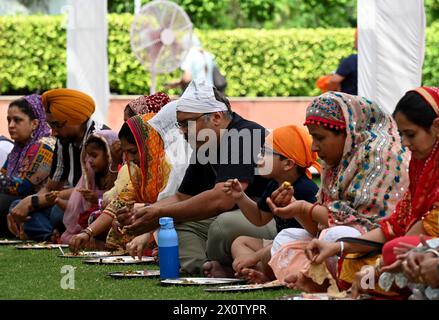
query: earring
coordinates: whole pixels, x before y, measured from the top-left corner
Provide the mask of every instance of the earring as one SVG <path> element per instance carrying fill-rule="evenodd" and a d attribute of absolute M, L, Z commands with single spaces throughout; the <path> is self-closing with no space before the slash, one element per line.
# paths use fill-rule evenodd
<path fill-rule="evenodd" d="M 31 136 L 32 139 L 35 138 L 35 131 L 32 131 Z"/>

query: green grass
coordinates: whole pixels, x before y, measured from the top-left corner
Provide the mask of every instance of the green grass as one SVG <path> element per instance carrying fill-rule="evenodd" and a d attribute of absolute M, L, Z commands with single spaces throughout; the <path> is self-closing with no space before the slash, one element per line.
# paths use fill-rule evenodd
<path fill-rule="evenodd" d="M 139 265 L 135 266 L 121 266 L 87 265 L 82 263 L 81 259 L 70 259 L 58 257 L 60 253 L 58 249 L 46 250 L 19 250 L 9 245 L 0 247 L 0 299 L 81 299 L 121 299 L 125 300 L 136 299 L 177 300 L 208 300 L 212 299 L 225 300 L 250 300 L 259 299 L 264 300 L 275 299 L 295 292 L 289 289 L 263 290 L 249 292 L 223 293 L 209 293 L 204 291 L 202 286 L 183 287 L 179 286 L 161 286 L 158 279 L 113 279 L 106 274 L 112 271 L 141 270 L 146 266 Z M 75 266 L 75 289 L 65 290 L 61 288 L 61 278 L 66 275 L 61 273 L 61 268 L 65 265 Z M 147 269 L 158 269 L 157 265 L 147 265 Z"/>

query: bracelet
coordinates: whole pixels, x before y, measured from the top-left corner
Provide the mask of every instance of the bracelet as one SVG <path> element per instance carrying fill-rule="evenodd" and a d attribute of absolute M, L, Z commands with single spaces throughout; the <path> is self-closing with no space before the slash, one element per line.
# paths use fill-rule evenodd
<path fill-rule="evenodd" d="M 343 256 L 344 248 L 344 242 L 342 241 L 340 241 L 340 252 L 339 256 L 342 257 Z"/>
<path fill-rule="evenodd" d="M 436 255 L 436 257 L 439 257 L 439 252 L 436 250 L 431 248 L 429 249 L 428 249 L 424 252 L 427 253 L 434 253 L 432 254 Z"/>
<path fill-rule="evenodd" d="M 82 233 L 86 233 L 91 239 L 93 236 L 93 229 L 90 227 L 88 227 L 84 229 L 83 228 Z"/>
<path fill-rule="evenodd" d="M 308 213 L 309 218 L 313 221 L 314 221 L 312 215 L 314 209 L 318 204 L 319 203 L 314 203 L 309 210 Z"/>
<path fill-rule="evenodd" d="M 115 217 L 117 216 L 113 213 L 105 210 L 103 211 L 102 212 L 102 213 L 107 215 L 113 219 L 117 218 Z"/>
<path fill-rule="evenodd" d="M 80 231 L 80 234 L 85 234 L 89 236 L 89 239 L 91 239 L 91 234 L 90 236 L 89 232 L 84 229 Z"/>
<path fill-rule="evenodd" d="M 118 173 L 118 170 L 112 170 L 111 168 L 111 164 L 109 167 L 109 172 L 112 173 Z"/>

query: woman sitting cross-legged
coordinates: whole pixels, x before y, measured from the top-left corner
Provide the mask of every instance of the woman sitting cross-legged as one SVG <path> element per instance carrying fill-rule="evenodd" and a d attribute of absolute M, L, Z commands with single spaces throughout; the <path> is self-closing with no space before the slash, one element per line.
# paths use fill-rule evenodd
<path fill-rule="evenodd" d="M 284 190 L 275 193 L 267 201 L 275 215 L 281 215 L 285 217 L 295 217 L 305 229 L 284 229 L 273 241 L 278 244 L 277 249 L 273 254 L 270 264 L 277 278 L 292 288 L 308 291 L 324 291 L 329 283 L 318 284 L 311 279 L 310 262 L 305 255 L 305 247 L 316 237 L 332 243 L 343 237 L 357 237 L 377 228 L 381 219 L 393 210 L 408 185 L 406 162 L 408 155 L 402 147 L 394 120 L 376 104 L 364 98 L 336 92 L 328 92 L 316 98 L 307 109 L 305 123 L 313 139 L 312 150 L 318 153 L 319 157 L 323 162 L 321 187 L 315 204 L 291 198 L 291 192 Z M 328 262 L 330 271 L 335 272 L 337 259 L 333 259 Z"/>
<path fill-rule="evenodd" d="M 439 179 L 439 88 L 422 87 L 408 92 L 398 103 L 393 114 L 401 134 L 403 143 L 412 153 L 409 169 L 410 184 L 403 197 L 391 215 L 379 221 L 379 227 L 362 235 L 360 239 L 368 240 L 383 243 L 402 236 L 421 235 L 439 237 L 439 231 L 438 225 Z M 320 263 L 340 252 L 343 246 L 343 253 L 366 253 L 372 250 L 370 246 L 356 243 L 330 243 L 325 241 L 313 240 L 307 248 L 307 254 L 311 261 Z M 353 283 L 355 274 L 362 266 L 358 264 L 357 269 L 344 268 L 343 274 L 338 275 L 339 280 L 349 283 Z M 403 247 L 401 239 L 397 239 L 387 245 L 395 247 Z M 395 256 L 385 258 L 385 267 L 395 263 Z M 385 252 L 393 251 L 393 248 L 386 247 Z M 401 190 L 394 185 L 395 190 Z"/>
<path fill-rule="evenodd" d="M 175 154 L 166 152 L 166 149 L 172 150 L 173 146 L 169 146 L 168 141 L 174 145 L 178 144 L 181 149 L 177 156 L 181 156 L 186 152 L 182 136 L 174 126 L 176 119 L 176 102 L 170 102 L 156 115 L 151 113 L 130 118 L 122 127 L 119 133 L 122 148 L 129 164 L 128 168 L 130 179 L 129 184 L 123 188 L 119 195 L 108 204 L 97 219 L 82 233 L 72 238 L 70 242 L 71 251 L 76 251 L 88 245 L 91 238 L 107 229 L 111 228 L 106 240 L 106 247 L 119 253 L 126 253 L 129 248 L 128 243 L 132 241 L 135 237 L 126 233 L 118 224 L 115 218 L 120 213 L 140 205 L 155 203 L 158 199 L 167 197 L 175 193 L 184 174 L 185 168 L 177 166 Z M 141 256 L 144 248 L 149 241 L 153 242 L 154 238 L 148 235 L 138 236 L 135 248 L 139 248 L 139 252 L 132 252 Z"/>
<path fill-rule="evenodd" d="M 0 172 L 0 237 L 10 235 L 7 226 L 8 221 L 10 231 L 15 235 L 24 238 L 28 238 L 22 227 L 22 222 L 15 220 L 12 216 L 8 214 L 11 204 L 15 201 L 23 198 L 38 191 L 48 178 L 50 171 L 55 143 L 55 139 L 50 137 L 50 129 L 46 120 L 46 115 L 39 95 L 33 94 L 11 102 L 8 108 L 8 113 L 7 117 L 9 134 L 14 142 L 14 146 Z"/>

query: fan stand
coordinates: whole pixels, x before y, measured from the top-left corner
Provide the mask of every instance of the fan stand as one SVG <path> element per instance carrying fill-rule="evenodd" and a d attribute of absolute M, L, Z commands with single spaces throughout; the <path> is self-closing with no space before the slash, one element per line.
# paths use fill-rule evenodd
<path fill-rule="evenodd" d="M 151 82 L 150 85 L 150 95 L 154 94 L 155 93 L 156 83 L 156 78 L 155 65 L 155 61 L 151 64 L 150 69 Z"/>

